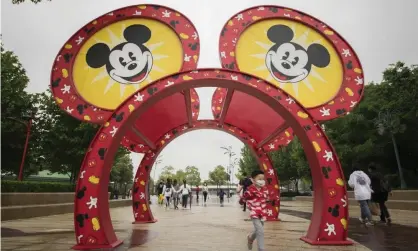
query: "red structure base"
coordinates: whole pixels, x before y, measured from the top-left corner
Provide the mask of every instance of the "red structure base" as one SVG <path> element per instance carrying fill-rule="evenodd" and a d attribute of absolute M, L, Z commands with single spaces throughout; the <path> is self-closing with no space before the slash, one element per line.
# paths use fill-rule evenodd
<path fill-rule="evenodd" d="M 143 224 L 154 223 L 158 222 L 158 219 L 153 219 L 155 220 L 147 221 L 135 221 L 131 223 L 133 224 Z"/>
<path fill-rule="evenodd" d="M 72 249 L 77 250 L 86 250 L 105 249 L 109 249 L 114 248 L 122 244 L 123 242 L 123 240 L 118 240 L 110 244 L 106 245 L 87 245 L 79 244 L 72 247 Z"/>
<path fill-rule="evenodd" d="M 272 222 L 281 221 L 281 219 L 277 218 L 273 219 L 268 219 L 265 221 L 269 222 Z"/>
<path fill-rule="evenodd" d="M 306 237 L 301 237 L 300 239 L 303 241 L 312 245 L 353 245 L 353 242 L 347 239 L 348 240 L 340 241 L 318 241 L 309 239 Z"/>

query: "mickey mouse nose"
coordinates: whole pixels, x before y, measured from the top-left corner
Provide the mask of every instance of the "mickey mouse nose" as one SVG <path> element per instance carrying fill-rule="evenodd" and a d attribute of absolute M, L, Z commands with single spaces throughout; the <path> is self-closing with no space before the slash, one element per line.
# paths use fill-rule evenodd
<path fill-rule="evenodd" d="M 134 70 L 137 66 L 137 64 L 135 63 L 133 63 L 129 65 L 128 68 L 130 70 Z"/>
<path fill-rule="evenodd" d="M 291 67 L 289 63 L 285 62 L 282 62 L 281 65 L 286 69 L 290 69 L 290 67 Z"/>

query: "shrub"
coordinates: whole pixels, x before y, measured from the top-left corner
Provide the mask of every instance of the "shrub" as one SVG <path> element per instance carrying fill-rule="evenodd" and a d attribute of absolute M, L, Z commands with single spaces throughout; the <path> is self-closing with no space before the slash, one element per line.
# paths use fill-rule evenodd
<path fill-rule="evenodd" d="M 70 183 L 50 182 L 28 181 L 5 180 L 2 180 L 1 185 L 1 192 L 3 193 L 10 192 L 8 193 L 15 192 L 32 192 L 36 193 L 49 192 L 75 192 L 75 185 Z"/>

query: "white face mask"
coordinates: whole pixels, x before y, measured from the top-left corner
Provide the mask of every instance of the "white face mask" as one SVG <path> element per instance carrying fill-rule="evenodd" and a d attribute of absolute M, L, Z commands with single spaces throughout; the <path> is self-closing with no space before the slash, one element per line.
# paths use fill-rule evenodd
<path fill-rule="evenodd" d="M 265 186 L 265 180 L 257 180 L 256 183 L 257 186 L 261 187 Z"/>

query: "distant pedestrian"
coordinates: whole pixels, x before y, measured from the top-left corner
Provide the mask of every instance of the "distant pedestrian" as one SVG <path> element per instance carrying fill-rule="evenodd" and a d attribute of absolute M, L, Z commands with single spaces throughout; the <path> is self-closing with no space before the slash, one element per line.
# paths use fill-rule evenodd
<path fill-rule="evenodd" d="M 171 179 L 167 179 L 167 182 L 165 186 L 164 187 L 163 192 L 164 190 L 164 195 L 166 203 L 166 209 L 169 209 L 170 204 L 170 200 L 173 194 L 172 184 L 171 183 Z"/>
<path fill-rule="evenodd" d="M 360 206 L 361 214 L 360 221 L 368 226 L 373 225 L 372 216 L 368 203 L 371 198 L 372 189 L 370 188 L 371 181 L 367 174 L 360 170 L 360 168 L 356 165 L 353 166 L 353 172 L 350 176 L 348 183 L 350 187 L 354 189 L 354 195 Z"/>
<path fill-rule="evenodd" d="M 199 203 L 199 194 L 200 190 L 199 185 L 196 185 L 196 201 L 198 205 Z"/>
<path fill-rule="evenodd" d="M 174 180 L 173 183 L 173 201 L 174 209 L 178 209 L 179 200 L 180 198 L 179 199 L 180 194 L 179 196 L 180 190 L 180 186 L 177 181 L 178 180 Z"/>
<path fill-rule="evenodd" d="M 209 192 L 208 187 L 206 181 L 203 185 L 203 190 L 202 188 L 203 192 L 204 200 L 204 205 L 206 205 L 208 194 L 208 190 Z"/>
<path fill-rule="evenodd" d="M 371 187 L 373 191 L 371 198 L 371 202 L 379 204 L 380 212 L 380 221 L 383 223 L 391 224 L 392 221 L 388 210 L 385 203 L 388 199 L 389 194 L 392 194 L 390 185 L 380 172 L 378 172 L 375 164 L 371 163 L 368 167 L 371 181 Z"/>
<path fill-rule="evenodd" d="M 220 199 L 220 206 L 223 207 L 224 205 L 224 201 L 225 191 L 224 193 L 223 189 L 220 189 L 219 193 L 218 194 L 218 195 Z"/>
<path fill-rule="evenodd" d="M 183 209 L 187 209 L 188 196 L 189 197 L 191 193 L 191 188 L 187 185 L 186 180 L 183 180 L 183 184 L 180 189 L 182 197 L 182 205 Z"/>
<path fill-rule="evenodd" d="M 164 185 L 163 181 L 160 181 L 157 187 L 157 188 L 158 204 L 161 205 L 162 205 L 164 200 L 164 196 L 163 191 L 165 183 Z"/>
<path fill-rule="evenodd" d="M 254 226 L 254 231 L 247 235 L 247 245 L 249 250 L 252 250 L 254 240 L 257 240 L 257 246 L 259 251 L 264 251 L 264 223 L 266 220 L 267 214 L 266 210 L 268 195 L 269 197 L 268 190 L 265 185 L 264 173 L 260 170 L 252 171 L 251 177 L 252 181 L 252 185 L 250 185 L 244 194 L 243 198 L 247 201 L 249 208 L 250 212 L 250 216 Z"/>

